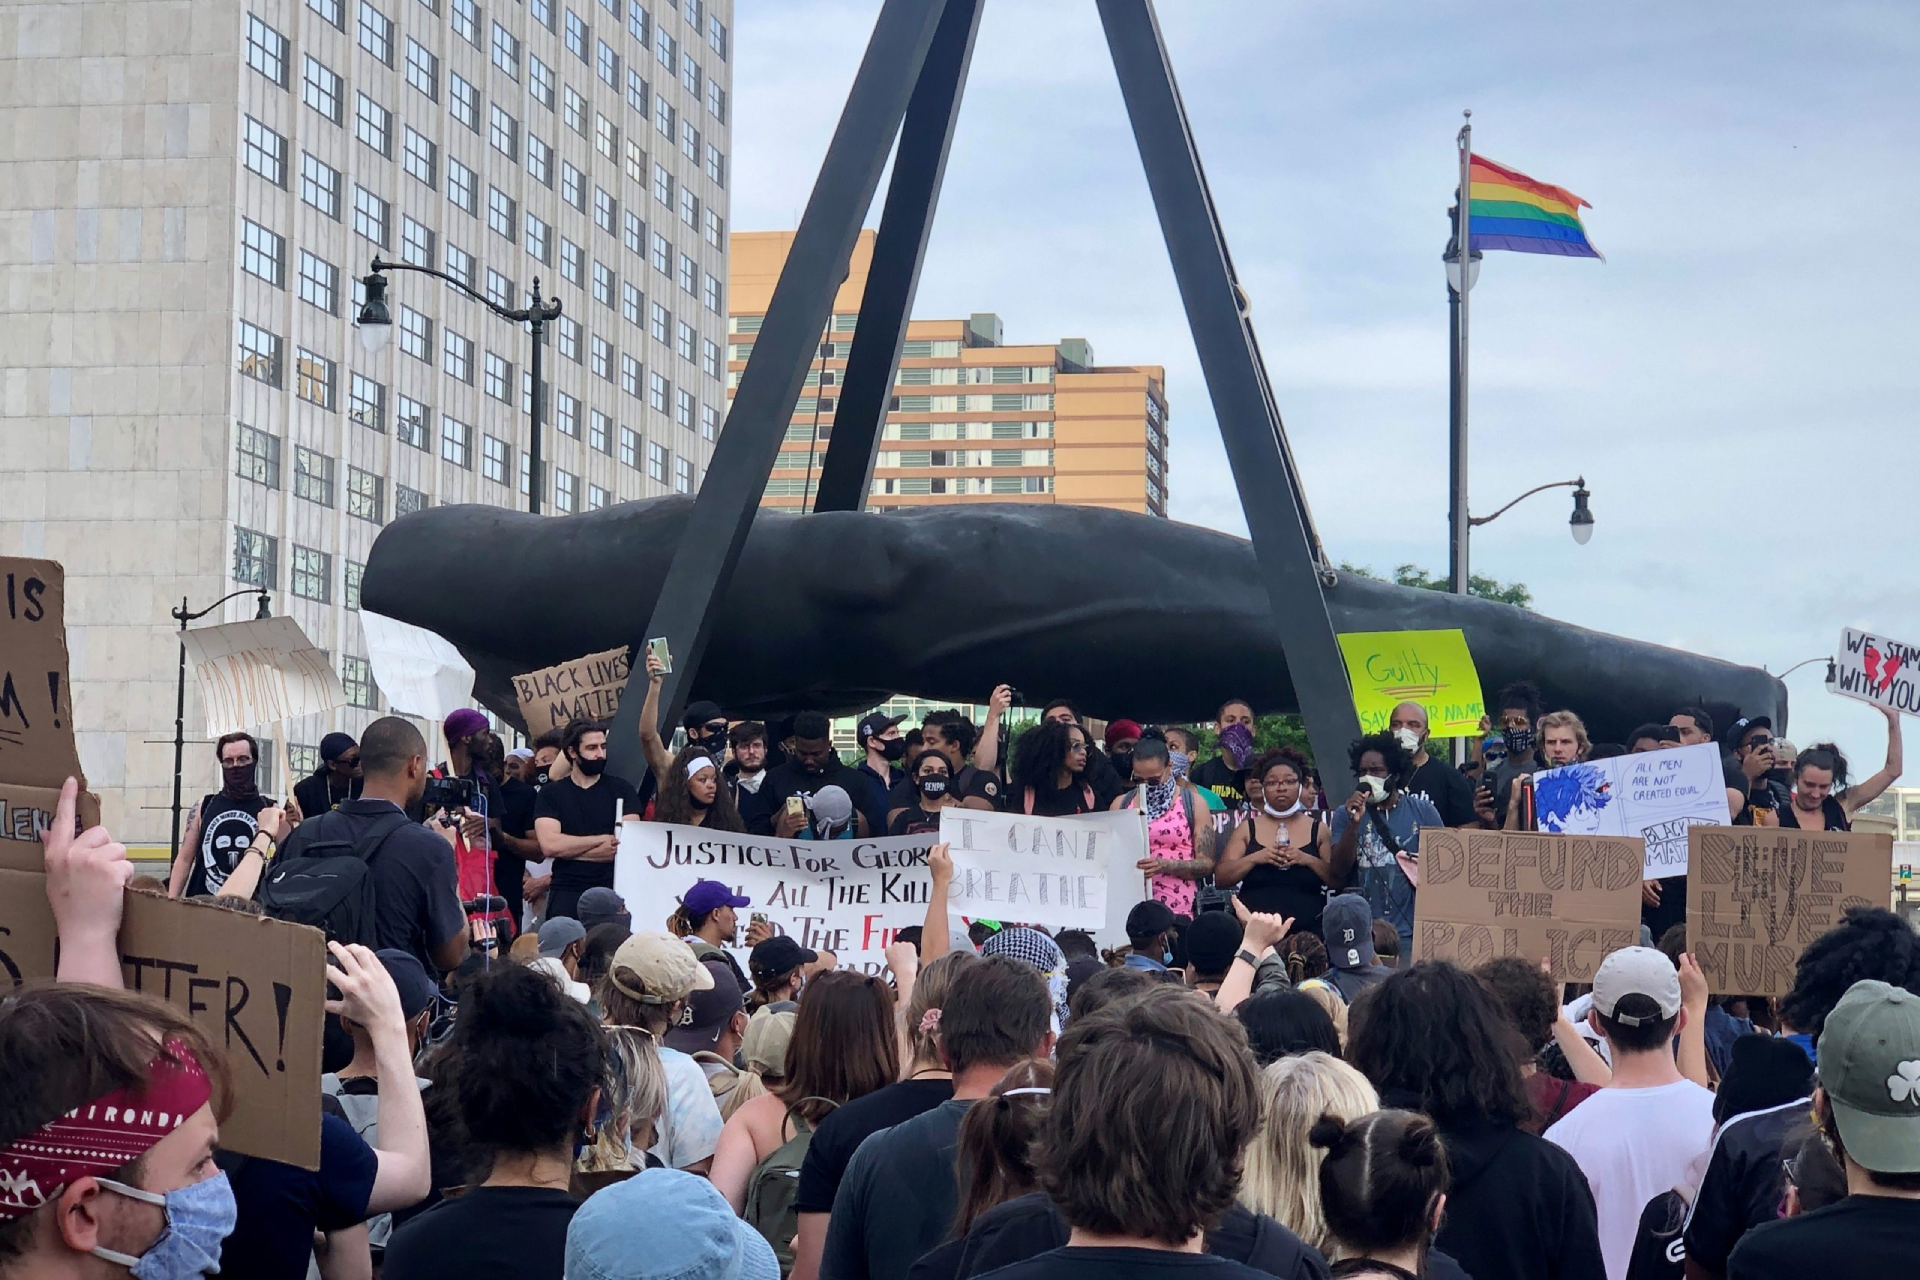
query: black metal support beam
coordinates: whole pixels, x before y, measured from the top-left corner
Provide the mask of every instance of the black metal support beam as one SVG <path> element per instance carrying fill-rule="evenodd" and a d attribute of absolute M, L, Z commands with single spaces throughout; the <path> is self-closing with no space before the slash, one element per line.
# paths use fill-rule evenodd
<path fill-rule="evenodd" d="M 833 428 L 811 508 L 815 511 L 858 511 L 865 505 L 892 387 L 943 180 L 984 0 L 949 0 L 905 116 L 851 350 L 836 405 Z"/>
<path fill-rule="evenodd" d="M 1337 801 L 1353 788 L 1345 747 L 1360 732 L 1350 686 L 1322 589 L 1300 487 L 1287 461 L 1284 429 L 1273 402 L 1194 141 L 1150 0 L 1098 0 L 1099 12 L 1259 564 L 1305 723 L 1325 785 Z"/>
<path fill-rule="evenodd" d="M 948 0 L 885 0 L 803 216 L 675 557 L 655 603 L 647 628 L 631 642 L 636 655 L 649 637 L 666 637 L 674 667 L 661 692 L 661 726 L 676 725 L 708 642 L 716 601 L 724 597 L 860 230 Z M 637 782 L 647 768 L 637 723 L 646 685 L 643 676 L 632 680 L 615 714 L 609 737 L 609 770 Z"/>

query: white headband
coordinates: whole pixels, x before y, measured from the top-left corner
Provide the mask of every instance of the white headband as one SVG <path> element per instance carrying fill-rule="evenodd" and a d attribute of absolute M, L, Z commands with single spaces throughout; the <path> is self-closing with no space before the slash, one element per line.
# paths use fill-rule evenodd
<path fill-rule="evenodd" d="M 710 757 L 702 756 L 690 760 L 687 766 L 687 776 L 689 780 L 702 771 L 714 768 L 714 763 Z"/>
<path fill-rule="evenodd" d="M 1022 1087 L 1003 1091 L 999 1096 L 1003 1098 L 1024 1095 L 1050 1095 L 1052 1091 L 1049 1087 Z"/>

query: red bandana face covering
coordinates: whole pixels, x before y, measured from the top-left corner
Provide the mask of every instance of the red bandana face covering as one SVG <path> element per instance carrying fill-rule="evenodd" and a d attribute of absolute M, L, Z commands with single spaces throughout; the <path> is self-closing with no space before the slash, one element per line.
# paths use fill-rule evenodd
<path fill-rule="evenodd" d="M 112 1091 L 57 1118 L 0 1149 L 0 1222 L 10 1222 L 36 1210 L 79 1177 L 107 1175 L 139 1158 L 208 1102 L 212 1086 L 199 1062 L 181 1040 L 168 1040 L 149 1068 L 147 1080 L 139 1087 Z"/>

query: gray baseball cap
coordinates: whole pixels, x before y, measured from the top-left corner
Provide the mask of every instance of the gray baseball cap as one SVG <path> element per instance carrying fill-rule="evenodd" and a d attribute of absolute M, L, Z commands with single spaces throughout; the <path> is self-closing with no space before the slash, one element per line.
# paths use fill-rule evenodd
<path fill-rule="evenodd" d="M 1855 982 L 1828 1016 L 1818 1042 L 1818 1077 L 1829 1099 L 1845 1150 L 1861 1167 L 1876 1173 L 1920 1173 L 1920 996 L 1877 980 Z"/>
<path fill-rule="evenodd" d="M 1616 950 L 1605 958 L 1595 974 L 1592 995 L 1593 1006 L 1601 1015 L 1633 1026 L 1652 1020 L 1650 1016 L 1637 1018 L 1616 1013 L 1619 1000 L 1628 995 L 1643 995 L 1656 1002 L 1661 1020 L 1676 1017 L 1683 1003 L 1676 967 L 1663 953 L 1655 948 L 1635 946 Z"/>

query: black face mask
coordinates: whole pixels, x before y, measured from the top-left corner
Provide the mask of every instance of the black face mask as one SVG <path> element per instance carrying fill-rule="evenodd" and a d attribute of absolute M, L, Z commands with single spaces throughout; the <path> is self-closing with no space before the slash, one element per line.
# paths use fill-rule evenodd
<path fill-rule="evenodd" d="M 1534 748 L 1535 738 L 1534 731 L 1530 729 L 1504 729 L 1503 733 L 1510 758 L 1530 754 Z"/>
<path fill-rule="evenodd" d="M 946 775 L 926 775 L 919 779 L 919 790 L 925 796 L 932 799 L 938 799 L 946 793 L 949 780 Z"/>
<path fill-rule="evenodd" d="M 242 765 L 222 764 L 223 787 L 228 794 L 236 796 L 250 796 L 257 791 L 257 762 L 250 762 Z"/>
<path fill-rule="evenodd" d="M 591 778 L 600 776 L 606 769 L 607 762 L 605 757 L 592 759 L 581 757 L 574 762 L 574 769 L 583 776 Z"/>
<path fill-rule="evenodd" d="M 1133 753 L 1130 749 L 1125 751 L 1117 751 L 1110 753 L 1110 760 L 1117 775 L 1121 777 L 1128 777 L 1131 773 Z"/>
<path fill-rule="evenodd" d="M 705 810 L 710 807 L 711 802 L 702 799 L 690 790 L 688 794 L 688 799 L 691 806 L 696 810 Z"/>
<path fill-rule="evenodd" d="M 902 759 L 906 753 L 906 743 L 903 737 L 889 740 L 882 740 L 880 746 L 883 757 L 889 761 L 896 761 Z"/>
<path fill-rule="evenodd" d="M 545 785 L 549 780 L 549 767 L 544 766 L 535 770 L 532 776 L 531 780 L 536 787 Z"/>

